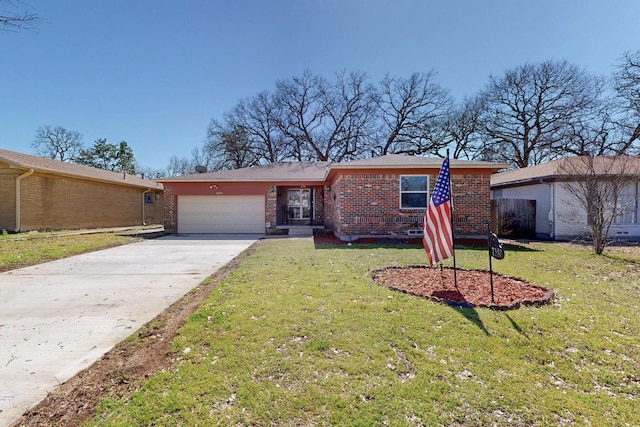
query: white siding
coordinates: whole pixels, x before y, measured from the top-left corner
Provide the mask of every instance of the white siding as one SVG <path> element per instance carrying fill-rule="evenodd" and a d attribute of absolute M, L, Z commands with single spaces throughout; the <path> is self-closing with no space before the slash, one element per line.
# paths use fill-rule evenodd
<path fill-rule="evenodd" d="M 506 188 L 496 191 L 492 191 L 492 198 L 536 200 L 536 235 L 547 238 L 551 236 L 552 230 L 552 218 L 551 214 L 552 200 L 552 193 L 551 184 L 545 183 L 516 187 Z"/>
<path fill-rule="evenodd" d="M 586 211 L 582 207 L 575 197 L 568 192 L 560 183 L 554 183 L 555 227 L 555 238 L 561 240 L 566 239 L 570 239 L 577 236 L 581 236 L 589 233 Z"/>

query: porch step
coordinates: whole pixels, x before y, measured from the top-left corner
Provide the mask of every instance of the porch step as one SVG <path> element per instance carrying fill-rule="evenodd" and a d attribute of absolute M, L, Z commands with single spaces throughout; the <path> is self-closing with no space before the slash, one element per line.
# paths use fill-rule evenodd
<path fill-rule="evenodd" d="M 313 236 L 313 227 L 290 227 L 288 233 L 289 237 L 309 237 Z"/>

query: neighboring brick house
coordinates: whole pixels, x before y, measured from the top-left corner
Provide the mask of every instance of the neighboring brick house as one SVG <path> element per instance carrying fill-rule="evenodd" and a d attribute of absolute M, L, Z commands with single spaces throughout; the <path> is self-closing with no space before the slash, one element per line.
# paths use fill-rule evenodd
<path fill-rule="evenodd" d="M 315 163 L 279 163 L 227 171 L 204 173 L 161 179 L 165 190 L 165 230 L 183 233 L 203 232 L 276 233 L 287 229 L 291 235 L 295 231 L 317 228 L 327 229 L 343 240 L 365 237 L 388 237 L 401 235 L 420 234 L 426 207 L 443 159 L 398 155 L 388 155 L 379 157 L 342 163 L 319 162 Z M 461 237 L 485 237 L 487 224 L 490 218 L 490 175 L 508 165 L 489 162 L 451 159 L 450 164 L 454 213 L 454 234 Z"/>
<path fill-rule="evenodd" d="M 163 186 L 155 181 L 142 179 L 132 175 L 104 170 L 0 149 L 0 230 L 11 230 L 20 231 L 73 229 L 128 226 L 146 224 L 162 224 L 164 211 Z"/>

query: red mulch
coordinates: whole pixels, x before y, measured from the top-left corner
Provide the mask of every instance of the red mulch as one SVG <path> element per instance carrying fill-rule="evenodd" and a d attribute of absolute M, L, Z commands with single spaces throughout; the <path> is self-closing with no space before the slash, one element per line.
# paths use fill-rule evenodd
<path fill-rule="evenodd" d="M 531 284 L 519 279 L 508 277 L 493 273 L 493 301 L 492 299 L 490 275 L 488 271 L 456 269 L 457 286 L 454 281 L 454 268 L 431 268 L 424 266 L 410 266 L 408 267 L 390 267 L 372 272 L 372 279 L 377 283 L 404 292 L 454 305 L 468 307 L 485 307 L 501 310 L 516 309 L 523 305 L 533 305 L 537 306 L 551 303 L 554 297 L 554 292 L 549 289 Z"/>
<path fill-rule="evenodd" d="M 520 279 L 507 277 L 493 272 L 493 301 L 491 289 L 491 277 L 489 271 L 456 269 L 456 287 L 454 283 L 453 268 L 431 268 L 423 266 L 411 266 L 402 268 L 394 267 L 385 268 L 372 273 L 372 278 L 375 282 L 393 289 L 457 306 L 472 307 L 486 307 L 499 310 L 517 309 L 522 305 L 533 305 L 537 306 L 551 303 L 555 295 L 553 290 L 531 284 Z M 422 238 L 396 237 L 381 237 L 379 238 L 367 238 L 354 240 L 351 245 L 422 245 Z M 350 242 L 340 240 L 331 233 L 315 233 L 314 238 L 315 245 L 346 245 Z M 456 239 L 456 246 L 479 247 L 487 247 L 486 239 Z"/>

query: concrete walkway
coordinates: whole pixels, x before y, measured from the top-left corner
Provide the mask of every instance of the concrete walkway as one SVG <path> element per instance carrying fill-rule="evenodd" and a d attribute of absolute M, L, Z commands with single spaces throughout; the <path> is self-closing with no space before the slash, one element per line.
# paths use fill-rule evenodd
<path fill-rule="evenodd" d="M 0 426 L 7 426 L 19 419 L 23 413 L 44 399 L 49 391 L 91 365 L 120 341 L 130 335 L 260 238 L 256 235 L 172 235 L 113 248 L 25 268 L 0 273 Z"/>

